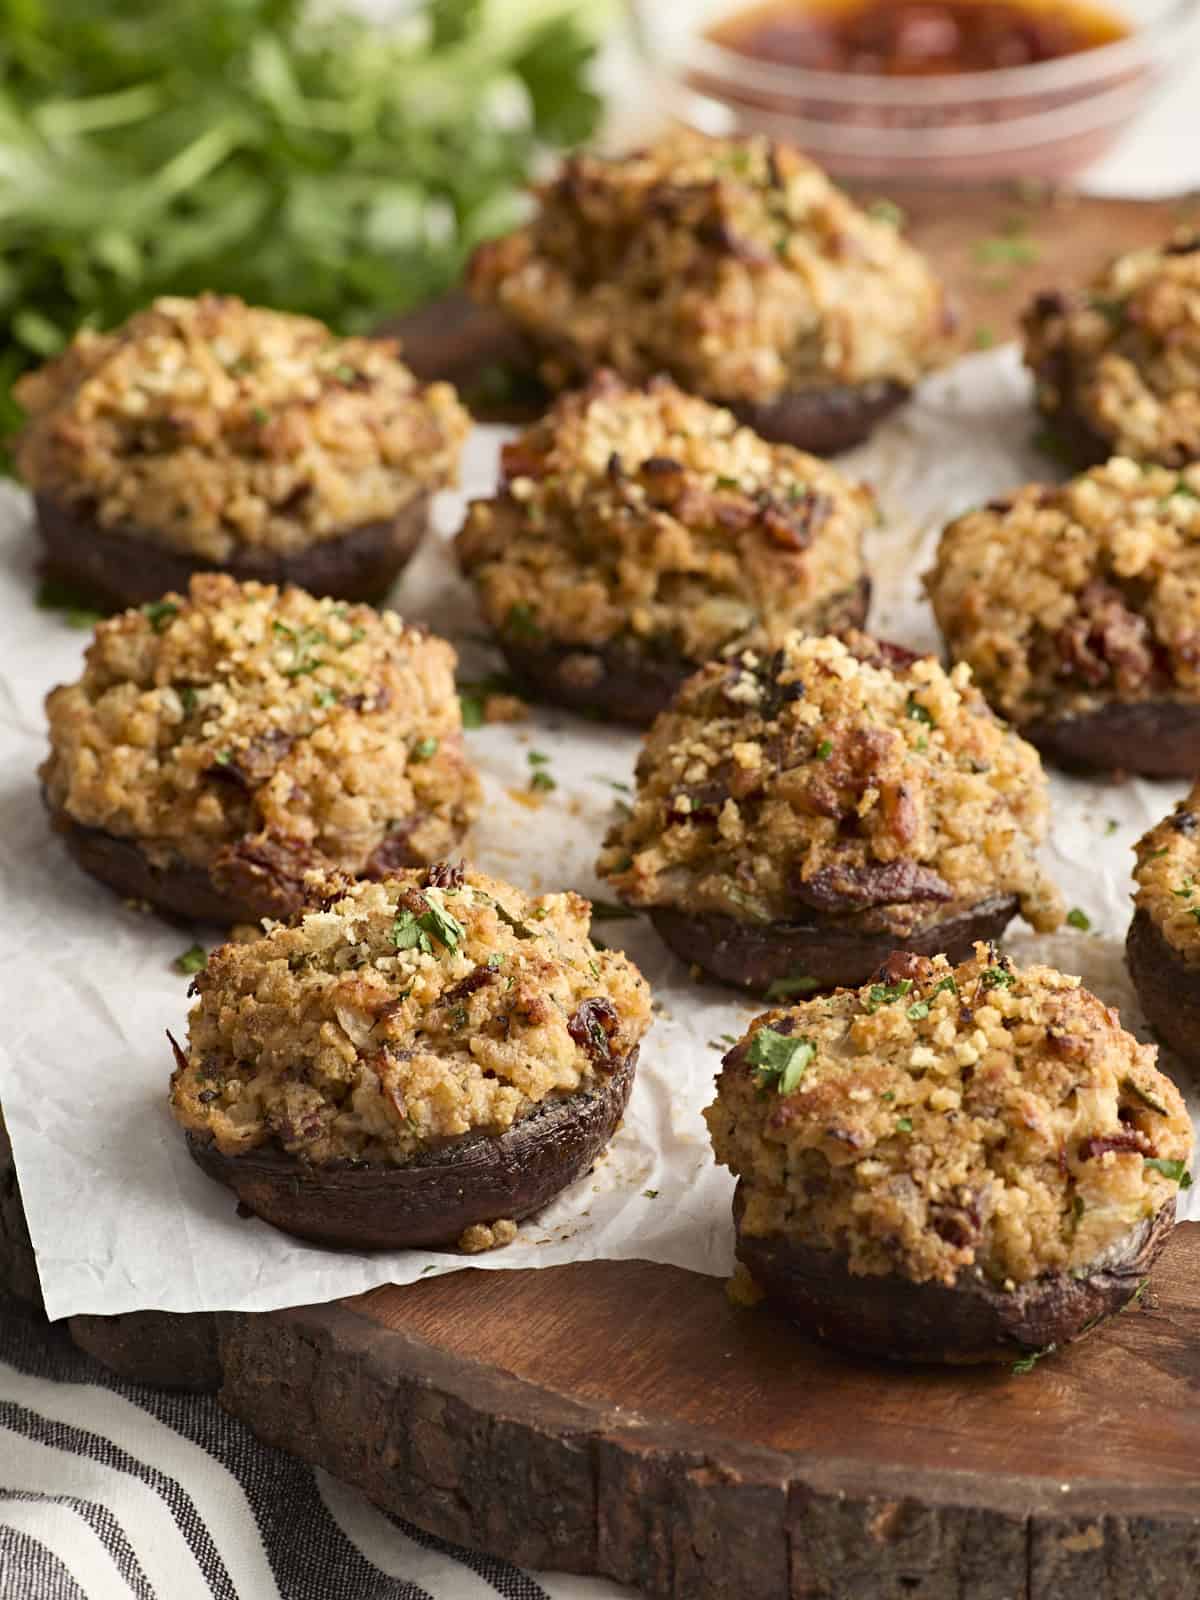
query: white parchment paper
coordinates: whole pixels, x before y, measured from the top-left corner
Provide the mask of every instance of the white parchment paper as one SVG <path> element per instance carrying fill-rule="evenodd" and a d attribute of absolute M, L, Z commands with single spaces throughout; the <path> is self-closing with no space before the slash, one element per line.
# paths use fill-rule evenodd
<path fill-rule="evenodd" d="M 185 1027 L 187 980 L 171 968 L 193 935 L 126 907 L 72 865 L 46 825 L 35 773 L 44 752 L 43 695 L 54 683 L 76 676 L 86 635 L 32 606 L 34 549 L 25 497 L 8 487 L 0 493 L 0 926 L 3 1017 L 0 1032 L 0 1092 L 49 1316 L 134 1310 L 269 1309 L 324 1300 L 459 1267 L 463 1258 L 447 1253 L 332 1253 L 294 1241 L 259 1221 L 236 1216 L 232 1195 L 195 1168 L 165 1108 L 170 1056 L 163 1030 Z M 470 1259 L 473 1266 L 499 1270 L 602 1257 L 651 1259 L 719 1275 L 731 1267 L 730 1177 L 712 1164 L 702 1118 L 727 1035 L 738 1035 L 760 1007 L 716 986 L 695 983 L 638 919 L 598 924 L 600 938 L 629 950 L 653 986 L 657 1003 L 629 1112 L 606 1158 L 503 1250 Z M 875 631 L 917 648 L 936 648 L 936 634 L 918 582 L 947 518 L 1027 478 L 1047 475 L 1027 444 L 1031 426 L 1027 387 L 1013 348 L 964 359 L 843 465 L 875 484 L 886 516 L 870 547 Z M 631 778 L 638 737 L 540 709 L 527 724 L 487 727 L 467 735 L 487 791 L 472 854 L 481 867 L 533 890 L 568 887 L 600 892 L 591 867 L 617 796 L 611 783 Z M 1081 975 L 1135 1027 L 1142 1025 L 1121 958 L 1129 911 L 1131 844 L 1181 793 L 1180 784 L 1085 782 L 1055 777 L 1050 869 L 1094 929 L 1039 938 L 1015 929 L 1009 945 L 1017 959 L 1039 958 Z M 438 509 L 438 526 L 394 593 L 396 607 L 458 643 L 467 676 L 498 664 L 472 636 L 480 629 L 468 591 L 454 573 L 445 538 L 458 525 L 463 495 L 446 496 Z M 464 496 L 491 488 L 502 430 L 480 428 L 471 440 L 464 472 Z M 530 806 L 528 749 L 546 751 L 558 789 Z"/>

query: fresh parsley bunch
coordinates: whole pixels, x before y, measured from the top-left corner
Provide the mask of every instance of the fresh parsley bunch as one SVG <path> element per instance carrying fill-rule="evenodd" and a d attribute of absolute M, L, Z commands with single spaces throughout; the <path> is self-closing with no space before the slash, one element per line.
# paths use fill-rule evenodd
<path fill-rule="evenodd" d="M 586 80 L 606 6 L 582 0 L 417 0 L 385 28 L 344 10 L 279 0 L 0 0 L 0 433 L 19 421 L 10 384 L 26 366 L 58 351 L 79 325 L 112 326 L 158 293 L 234 292 L 255 303 L 314 314 L 341 331 L 353 331 L 446 289 L 479 239 L 507 229 L 519 214 L 521 188 L 539 147 L 575 143 L 591 132 L 600 107 Z"/>

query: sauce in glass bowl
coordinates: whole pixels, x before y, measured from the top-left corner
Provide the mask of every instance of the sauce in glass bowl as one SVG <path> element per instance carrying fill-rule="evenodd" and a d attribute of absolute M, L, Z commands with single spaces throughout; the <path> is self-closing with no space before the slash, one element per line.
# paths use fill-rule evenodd
<path fill-rule="evenodd" d="M 812 5 L 790 0 L 773 0 L 734 14 L 706 32 L 709 39 L 731 51 L 756 60 L 810 70 L 903 77 L 967 73 L 1020 67 L 1059 59 L 1121 40 L 1132 32 L 1128 23 L 1112 12 L 1074 0 L 1054 5 L 1031 0 L 817 0 Z"/>

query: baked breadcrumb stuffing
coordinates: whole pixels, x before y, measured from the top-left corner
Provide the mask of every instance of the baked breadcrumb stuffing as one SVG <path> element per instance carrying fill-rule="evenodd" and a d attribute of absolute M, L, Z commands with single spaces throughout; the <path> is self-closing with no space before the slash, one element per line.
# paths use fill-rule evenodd
<path fill-rule="evenodd" d="M 539 193 L 539 210 L 530 225 L 479 248 L 470 269 L 470 286 L 476 298 L 495 305 L 528 336 L 540 354 L 539 374 L 551 389 L 561 389 L 607 365 L 635 383 L 667 371 L 687 390 L 718 400 L 768 402 L 796 389 L 887 380 L 908 386 L 944 357 L 948 326 L 943 291 L 925 261 L 890 224 L 868 216 L 793 147 L 762 137 L 712 139 L 680 127 L 651 147 L 618 159 L 577 152 Z"/>
<path fill-rule="evenodd" d="M 1047 786 L 1037 753 L 991 713 L 962 665 L 947 674 L 937 662 L 855 634 L 845 640 L 791 636 L 773 656 L 746 653 L 728 662 L 712 662 L 692 677 L 650 730 L 639 759 L 633 809 L 609 831 L 597 869 L 630 905 L 671 907 L 761 924 L 814 916 L 854 929 L 891 932 L 899 939 L 994 895 L 1016 895 L 1026 918 L 1041 931 L 1062 920 L 1062 901 L 1036 861 L 1048 818 Z"/>
<path fill-rule="evenodd" d="M 1145 912 L 1177 955 L 1190 964 L 1200 965 L 1200 780 L 1165 819 L 1149 830 L 1134 846 L 1136 860 L 1134 900 L 1138 910 Z"/>
<path fill-rule="evenodd" d="M 76 822 L 136 841 L 153 864 L 236 868 L 238 856 L 286 855 L 290 870 L 323 865 L 357 872 L 395 860 L 436 860 L 456 847 L 477 808 L 480 787 L 464 752 L 452 646 L 388 612 L 208 573 L 194 577 L 189 590 L 99 623 L 79 681 L 54 689 L 46 699 L 51 751 L 39 772 L 50 806 Z"/>
<path fill-rule="evenodd" d="M 337 337 L 316 319 L 246 305 L 234 297 L 204 295 L 197 299 L 161 298 L 110 333 L 82 329 L 62 355 L 21 379 L 13 390 L 29 418 L 14 451 L 19 474 L 38 495 L 86 511 L 101 526 L 220 564 L 246 552 L 292 553 L 368 524 L 389 520 L 418 497 L 453 483 L 470 419 L 448 383 L 421 386 L 400 359 L 396 341 Z"/>
<path fill-rule="evenodd" d="M 495 498 L 473 501 L 457 543 L 459 562 L 475 584 L 486 620 L 501 636 L 596 646 L 621 638 L 659 655 L 700 662 L 723 649 L 774 647 L 789 630 L 834 631 L 860 596 L 863 534 L 876 518 L 874 497 L 828 465 L 789 446 L 768 444 L 722 409 L 690 396 L 663 378 L 637 390 L 605 372 L 586 389 L 561 398 L 548 415 L 503 449 L 503 482 Z"/>
<path fill-rule="evenodd" d="M 1071 978 L 1043 965 L 1021 968 L 981 943 L 971 959 L 952 969 L 944 957 L 893 956 L 875 983 L 763 1014 L 726 1057 L 707 1119 L 717 1158 L 742 1180 L 744 1234 L 783 1237 L 844 1255 L 852 1272 L 952 1284 L 962 1272 L 981 1276 L 995 1286 L 1016 1286 L 1049 1272 L 1085 1273 L 1175 1198 L 1192 1155 L 1193 1132 L 1179 1091 L 1156 1067 L 1156 1051 L 1122 1029 L 1117 1013 Z"/>
<path fill-rule="evenodd" d="M 195 980 L 188 1044 L 172 1080 L 171 1110 L 185 1129 L 210 1137 L 222 1154 L 234 1155 L 269 1144 L 318 1164 L 340 1161 L 400 1162 L 474 1134 L 500 1134 L 548 1099 L 569 1096 L 608 1076 L 639 1042 L 651 1022 L 648 985 L 623 953 L 596 948 L 589 939 L 590 904 L 572 892 L 531 897 L 482 873 L 440 864 L 377 882 L 313 881 L 314 905 L 289 925 L 273 924 L 256 943 L 222 945 Z M 487 1247 L 508 1242 L 505 1222 L 492 1227 Z"/>
<path fill-rule="evenodd" d="M 999 713 L 1019 725 L 1083 714 L 1108 704 L 1200 696 L 1200 468 L 1171 469 L 1115 458 L 1059 486 L 1033 484 L 956 520 L 946 528 L 926 587 L 952 657 L 968 663 L 981 690 Z"/>
<path fill-rule="evenodd" d="M 1200 234 L 1185 228 L 1163 247 L 1139 250 L 1115 257 L 1081 293 L 1040 295 L 1026 317 L 1026 361 L 1036 377 L 1038 406 L 1049 418 L 1087 429 L 1101 450 L 1180 468 L 1200 457 Z"/>

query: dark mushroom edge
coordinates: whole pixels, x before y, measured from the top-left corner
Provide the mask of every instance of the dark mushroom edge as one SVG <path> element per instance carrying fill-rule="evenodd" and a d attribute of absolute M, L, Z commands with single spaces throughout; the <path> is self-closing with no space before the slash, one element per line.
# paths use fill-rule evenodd
<path fill-rule="evenodd" d="M 820 457 L 843 453 L 866 441 L 877 426 L 908 400 L 910 389 L 892 380 L 879 380 L 855 386 L 843 385 L 816 386 L 786 393 L 769 402 L 717 401 L 728 406 L 740 420 L 765 439 L 789 444 Z"/>
<path fill-rule="evenodd" d="M 63 811 L 50 808 L 52 824 L 77 866 L 128 900 L 147 903 L 170 919 L 208 923 L 228 928 L 238 923 L 255 923 L 264 917 L 285 920 L 306 905 L 305 873 L 324 864 L 304 844 L 249 839 L 222 850 L 207 870 L 180 859 L 161 865 L 152 862 L 137 842 L 76 821 Z M 381 842 L 358 875 L 380 879 L 399 868 L 426 864 L 408 848 L 410 828 L 403 826 Z"/>
<path fill-rule="evenodd" d="M 1200 770 L 1200 703 L 1166 698 L 1135 703 L 1114 703 L 1083 714 L 1044 720 L 1021 727 L 1018 731 L 1039 749 L 1045 758 L 1064 770 L 1082 772 L 1123 772 L 1148 777 L 1194 777 Z"/>
<path fill-rule="evenodd" d="M 528 698 L 557 704 L 578 713 L 644 727 L 669 707 L 680 687 L 703 663 L 675 655 L 667 655 L 623 638 L 595 647 L 547 642 L 521 642 L 504 636 L 497 641 L 520 692 Z M 863 578 L 854 588 L 826 603 L 818 620 L 805 632 L 838 634 L 863 623 L 870 604 L 871 580 Z"/>
<path fill-rule="evenodd" d="M 231 1187 L 241 1205 L 280 1230 L 319 1244 L 358 1250 L 453 1247 L 468 1226 L 531 1216 L 587 1172 L 619 1126 L 633 1085 L 639 1049 L 637 1045 L 591 1088 L 544 1101 L 500 1135 L 474 1134 L 457 1143 L 431 1149 L 403 1164 L 314 1164 L 270 1148 L 228 1157 L 194 1134 L 187 1134 L 189 1152 L 207 1175 Z M 187 1061 L 172 1040 L 180 1066 Z"/>
<path fill-rule="evenodd" d="M 760 995 L 772 987 L 802 971 L 816 989 L 859 986 L 869 980 L 900 944 L 906 952 L 921 955 L 945 954 L 953 965 L 969 957 L 976 941 L 996 942 L 1020 909 L 1017 896 L 996 895 L 942 918 L 901 939 L 887 932 L 868 931 L 821 920 L 754 924 L 715 914 L 689 914 L 667 907 L 649 907 L 648 915 L 661 938 L 676 955 L 722 982 Z"/>
<path fill-rule="evenodd" d="M 904 1362 L 939 1364 L 1013 1361 L 1073 1342 L 1125 1307 L 1138 1293 L 1174 1228 L 1176 1205 L 1174 1197 L 1083 1274 L 1050 1273 L 1007 1291 L 963 1271 L 953 1285 L 915 1282 L 897 1274 L 882 1276 L 853 1275 L 838 1253 L 776 1236 L 749 1237 L 741 1232 L 741 1183 L 733 1198 L 737 1256 L 772 1306 L 821 1340 L 861 1354 Z"/>
<path fill-rule="evenodd" d="M 291 583 L 317 596 L 356 601 L 375 601 L 384 596 L 417 548 L 428 526 L 429 496 L 422 493 L 390 519 L 366 523 L 292 553 L 237 553 L 225 562 L 212 561 L 170 548 L 148 534 L 100 527 L 80 511 L 41 493 L 35 497 L 36 522 L 44 548 L 42 572 L 118 609 L 151 602 L 170 592 L 187 593 L 191 575 L 204 571 L 223 570 L 239 581 L 254 580 L 283 587 Z"/>
<path fill-rule="evenodd" d="M 1137 909 L 1127 934 L 1126 953 L 1128 968 L 1144 1014 L 1161 1042 L 1188 1064 L 1200 1066 L 1200 969 L 1186 962 L 1168 941 L 1157 924 L 1145 910 Z"/>

